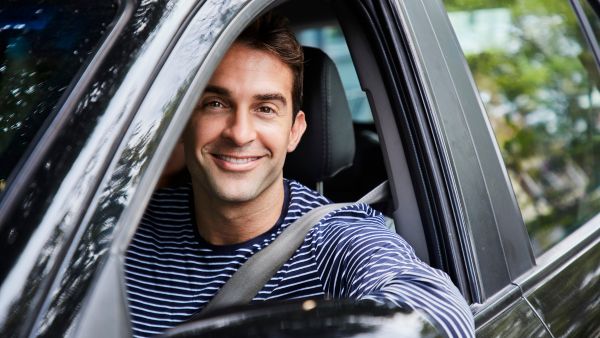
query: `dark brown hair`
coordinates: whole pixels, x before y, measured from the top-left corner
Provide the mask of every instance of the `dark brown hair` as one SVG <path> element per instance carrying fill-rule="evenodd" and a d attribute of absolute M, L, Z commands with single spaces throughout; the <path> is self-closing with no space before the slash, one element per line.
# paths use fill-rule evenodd
<path fill-rule="evenodd" d="M 288 20 L 282 16 L 272 12 L 268 12 L 256 20 L 246 28 L 236 40 L 237 43 L 241 43 L 249 47 L 264 51 L 271 53 L 277 57 L 284 63 L 289 66 L 293 74 L 292 101 L 293 116 L 294 118 L 300 109 L 302 104 L 304 57 L 301 45 L 298 42 L 294 34 L 288 26 Z"/>

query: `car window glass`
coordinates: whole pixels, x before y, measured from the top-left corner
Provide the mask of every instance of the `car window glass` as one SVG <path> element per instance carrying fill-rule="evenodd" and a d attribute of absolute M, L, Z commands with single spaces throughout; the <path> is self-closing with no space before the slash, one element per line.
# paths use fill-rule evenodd
<path fill-rule="evenodd" d="M 341 78 L 349 104 L 352 115 L 355 122 L 366 123 L 373 123 L 373 117 L 365 93 L 362 91 L 357 74 L 351 59 L 349 50 L 340 28 L 336 26 L 327 26 L 323 27 L 306 29 L 297 32 L 297 36 L 299 41 L 302 45 L 319 48 L 325 52 L 335 63 Z"/>
<path fill-rule="evenodd" d="M 4 190 L 8 183 L 8 178 L 46 120 L 57 111 L 60 100 L 82 65 L 94 50 L 107 27 L 116 15 L 117 4 L 112 2 L 74 1 L 3 1 L 0 5 L 0 193 Z"/>
<path fill-rule="evenodd" d="M 600 211 L 600 151 L 600 93 L 598 89 L 600 78 L 596 64 L 568 1 L 551 0 L 480 1 L 476 0 L 444 0 L 450 19 L 471 70 L 506 165 L 519 206 L 530 236 L 534 252 L 538 256 L 580 226 Z"/>

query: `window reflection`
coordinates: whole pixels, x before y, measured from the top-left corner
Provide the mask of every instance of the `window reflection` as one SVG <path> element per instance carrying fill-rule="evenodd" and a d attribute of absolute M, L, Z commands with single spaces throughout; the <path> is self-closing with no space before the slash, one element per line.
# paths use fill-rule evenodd
<path fill-rule="evenodd" d="M 536 256 L 545 251 L 600 211 L 600 173 L 598 160 L 600 141 L 600 93 L 597 87 L 600 79 L 595 62 L 568 2 L 555 0 L 482 2 L 473 0 L 444 0 L 451 21 L 468 62 L 503 156 Z"/>
<path fill-rule="evenodd" d="M 85 1 L 45 1 L 13 0 L 0 2 L 0 195 L 9 183 L 7 180 L 47 119 L 55 113 L 62 97 L 70 84 L 75 80 L 79 70 L 93 52 L 111 21 L 116 16 L 117 2 L 106 1 L 101 4 Z"/>

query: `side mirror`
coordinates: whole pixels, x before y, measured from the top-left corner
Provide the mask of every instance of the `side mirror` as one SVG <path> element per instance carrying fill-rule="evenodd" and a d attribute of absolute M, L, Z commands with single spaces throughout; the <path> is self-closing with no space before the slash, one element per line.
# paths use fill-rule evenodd
<path fill-rule="evenodd" d="M 278 303 L 262 303 L 227 309 L 204 318 L 185 323 L 166 332 L 165 337 L 181 338 L 186 337 L 267 337 L 273 338 L 290 337 L 366 337 L 444 337 L 443 331 L 434 325 L 433 321 L 424 313 L 370 302 L 359 302 L 347 300 L 336 301 L 318 300 L 304 300 Z"/>

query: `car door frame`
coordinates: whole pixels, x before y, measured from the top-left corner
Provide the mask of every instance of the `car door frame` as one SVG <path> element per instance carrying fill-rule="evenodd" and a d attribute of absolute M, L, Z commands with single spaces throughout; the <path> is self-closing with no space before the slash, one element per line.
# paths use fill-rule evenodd
<path fill-rule="evenodd" d="M 209 78 L 227 49 L 244 27 L 275 1 L 271 0 L 251 1 L 247 0 L 209 1 L 181 2 L 174 3 L 173 11 L 179 10 L 178 19 L 171 19 L 166 35 L 170 34 L 169 46 L 162 48 L 160 61 L 155 64 L 158 68 L 154 77 L 146 86 L 146 91 L 134 114 L 122 140 L 97 189 L 84 217 L 76 238 L 70 248 L 57 279 L 52 286 L 52 295 L 37 319 L 35 328 L 37 332 L 91 337 L 120 336 L 131 336 L 131 325 L 128 310 L 124 277 L 124 256 L 130 240 L 134 233 L 161 173 Z M 53 315 L 60 303 L 71 303 L 71 310 L 57 318 Z M 79 284 L 74 294 L 69 287 L 75 281 Z M 88 265 L 82 265 L 82 256 L 89 260 Z M 177 4 L 187 3 L 183 8 L 177 9 Z"/>

